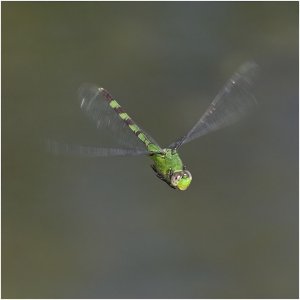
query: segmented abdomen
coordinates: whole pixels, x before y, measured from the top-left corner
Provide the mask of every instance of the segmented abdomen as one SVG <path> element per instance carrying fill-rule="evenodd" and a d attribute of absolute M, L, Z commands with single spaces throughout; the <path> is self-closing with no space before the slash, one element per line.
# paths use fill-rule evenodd
<path fill-rule="evenodd" d="M 117 101 L 113 99 L 112 95 L 109 92 L 102 88 L 99 88 L 99 91 L 107 102 L 109 103 L 109 105 L 118 115 L 124 122 L 128 127 L 146 146 L 149 151 L 153 151 L 153 149 L 159 149 L 158 145 L 153 144 L 147 136 L 140 128 L 130 117 L 122 108 Z"/>

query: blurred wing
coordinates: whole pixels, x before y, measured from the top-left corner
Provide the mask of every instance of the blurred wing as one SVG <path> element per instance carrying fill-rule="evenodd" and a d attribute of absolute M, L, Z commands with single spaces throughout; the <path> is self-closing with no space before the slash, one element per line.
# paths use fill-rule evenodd
<path fill-rule="evenodd" d="M 98 157 L 115 156 L 119 156 L 132 155 L 133 156 L 149 154 L 148 150 L 127 149 L 109 148 L 105 148 L 86 146 L 76 145 L 72 144 L 62 143 L 52 140 L 46 140 L 46 146 L 48 151 L 53 154 L 58 155 L 64 154 L 65 155 L 70 155 L 90 157 Z"/>
<path fill-rule="evenodd" d="M 253 62 L 247 62 L 241 66 L 238 70 L 228 81 L 219 93 L 214 99 L 206 111 L 190 131 L 168 147 L 176 149 L 182 145 L 202 136 L 208 133 L 232 124 L 239 120 L 251 110 L 256 104 L 256 100 L 254 96 L 251 92 L 252 85 L 258 71 L 258 66 Z"/>
<path fill-rule="evenodd" d="M 125 114 L 126 114 L 120 106 L 114 109 L 110 106 L 110 102 L 114 99 L 107 91 L 92 84 L 83 84 L 79 90 L 79 96 L 81 109 L 96 125 L 99 130 L 107 131 L 114 141 L 123 147 L 129 149 L 133 149 L 137 151 L 143 151 L 147 150 L 145 143 L 142 142 L 130 127 L 128 122 L 120 117 Z M 141 132 L 146 136 L 148 140 L 157 145 L 153 138 L 141 130 Z M 130 119 L 130 121 L 134 121 Z"/>

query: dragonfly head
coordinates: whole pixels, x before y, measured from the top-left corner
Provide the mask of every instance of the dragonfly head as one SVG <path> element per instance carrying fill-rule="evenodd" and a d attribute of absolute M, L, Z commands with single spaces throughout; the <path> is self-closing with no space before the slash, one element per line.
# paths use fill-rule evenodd
<path fill-rule="evenodd" d="M 192 180 L 192 176 L 190 172 L 187 170 L 181 170 L 183 171 L 178 171 L 173 173 L 171 177 L 171 183 L 173 186 L 178 188 L 178 189 L 183 191 L 187 189 L 189 186 Z"/>

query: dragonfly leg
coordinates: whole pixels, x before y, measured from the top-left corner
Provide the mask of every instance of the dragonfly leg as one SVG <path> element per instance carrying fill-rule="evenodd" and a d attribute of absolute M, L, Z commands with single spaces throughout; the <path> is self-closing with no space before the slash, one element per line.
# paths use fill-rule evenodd
<path fill-rule="evenodd" d="M 156 168 L 154 164 L 152 166 L 151 164 L 151 168 L 155 171 L 153 172 L 158 173 Z"/>
<path fill-rule="evenodd" d="M 151 167 L 154 171 L 155 172 L 157 177 L 161 179 L 163 178 L 161 174 L 158 172 L 154 164 L 152 165 L 151 166 Z"/>
<path fill-rule="evenodd" d="M 157 170 L 154 164 L 150 166 L 152 167 L 152 168 L 156 174 L 157 177 L 163 180 L 164 180 L 164 178 Z"/>
<path fill-rule="evenodd" d="M 170 179 L 173 174 L 171 167 L 168 171 L 168 176 Z"/>
<path fill-rule="evenodd" d="M 152 168 L 156 174 L 157 177 L 161 180 L 165 182 L 171 187 L 175 189 L 177 188 L 175 186 L 174 188 L 171 184 L 170 186 L 170 183 L 163 175 L 158 172 L 155 166 L 156 165 L 151 165 Z M 171 168 L 169 171 L 170 174 L 171 170 Z"/>

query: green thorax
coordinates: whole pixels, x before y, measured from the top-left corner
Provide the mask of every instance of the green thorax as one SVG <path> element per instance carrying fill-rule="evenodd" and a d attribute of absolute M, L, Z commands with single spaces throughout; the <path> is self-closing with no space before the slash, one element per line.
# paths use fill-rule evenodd
<path fill-rule="evenodd" d="M 174 172 L 183 170 L 183 164 L 181 159 L 176 151 L 177 150 L 169 149 L 163 149 L 163 153 L 154 154 L 150 157 L 153 159 L 155 167 L 158 173 L 162 175 L 166 178 L 170 173 L 174 173 Z"/>
<path fill-rule="evenodd" d="M 162 149 L 161 153 L 155 153 L 151 155 L 152 160 L 153 158 L 154 164 L 152 167 L 157 174 L 159 178 L 168 183 L 171 187 L 176 188 L 180 190 L 186 190 L 189 186 L 192 180 L 192 176 L 190 172 L 186 169 L 182 162 L 180 157 L 176 150 L 172 149 Z"/>

